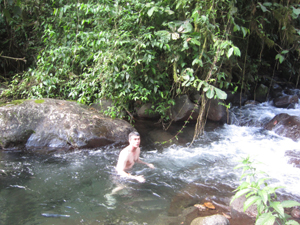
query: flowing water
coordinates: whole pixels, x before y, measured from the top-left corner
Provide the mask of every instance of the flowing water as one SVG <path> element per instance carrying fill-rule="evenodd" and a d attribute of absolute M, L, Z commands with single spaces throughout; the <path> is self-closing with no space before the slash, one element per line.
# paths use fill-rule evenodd
<path fill-rule="evenodd" d="M 1 171 L 0 180 L 0 225 L 63 224 L 155 224 L 158 217 L 166 214 L 174 196 L 184 190 L 189 184 L 197 184 L 203 187 L 214 187 L 220 191 L 220 196 L 228 194 L 231 190 L 223 190 L 220 186 L 225 185 L 234 188 L 238 186 L 241 171 L 233 169 L 241 158 L 248 156 L 262 163 L 258 165 L 260 169 L 266 172 L 273 178 L 270 182 L 274 185 L 282 185 L 287 187 L 280 192 L 290 195 L 300 197 L 300 169 L 288 163 L 289 158 L 284 155 L 287 150 L 299 150 L 299 143 L 287 138 L 281 137 L 272 132 L 264 130 L 261 126 L 279 113 L 284 112 L 294 115 L 300 115 L 300 109 L 298 105 L 295 109 L 279 109 L 272 107 L 270 103 L 264 103 L 254 106 L 246 106 L 240 109 L 234 108 L 231 115 L 232 124 L 206 128 L 205 134 L 190 146 L 186 143 L 157 148 L 153 145 L 142 144 L 142 159 L 155 165 L 156 169 L 152 170 L 144 165 L 135 165 L 132 172 L 136 174 L 143 174 L 147 181 L 142 184 L 132 181 L 119 180 L 115 175 L 114 167 L 121 148 L 112 147 L 89 150 L 83 150 L 66 153 L 41 155 L 18 153 L 0 153 L 0 167 Z M 112 191 L 119 186 L 124 188 L 111 196 Z M 190 133 L 185 131 L 184 135 Z"/>

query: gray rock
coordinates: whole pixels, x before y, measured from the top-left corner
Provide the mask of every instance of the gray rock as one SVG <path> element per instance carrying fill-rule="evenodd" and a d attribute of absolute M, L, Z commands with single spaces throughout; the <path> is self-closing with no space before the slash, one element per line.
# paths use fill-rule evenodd
<path fill-rule="evenodd" d="M 265 125 L 265 129 L 274 131 L 276 134 L 293 139 L 295 141 L 299 140 L 300 138 L 300 117 L 295 116 L 291 116 L 285 113 L 283 113 L 276 115 L 274 118 Z"/>
<path fill-rule="evenodd" d="M 207 103 L 207 118 L 212 121 L 219 122 L 223 122 L 224 124 L 227 120 L 227 116 L 226 107 L 220 103 L 223 103 L 223 101 L 216 99 L 209 99 Z"/>
<path fill-rule="evenodd" d="M 171 109 L 171 113 L 170 117 L 173 121 L 177 122 L 178 121 L 183 121 L 187 120 L 191 115 L 192 117 L 193 118 L 188 120 L 192 121 L 196 121 L 199 113 L 199 106 L 191 102 L 187 95 L 183 95 L 175 99 L 175 104 Z M 194 111 L 192 114 L 193 109 Z"/>
<path fill-rule="evenodd" d="M 231 204 L 232 209 L 238 211 L 236 212 L 244 213 L 243 206 L 244 208 L 244 204 L 246 200 L 246 199 L 245 195 L 242 196 L 234 200 Z M 256 217 L 257 215 L 257 207 L 255 205 L 251 205 L 250 208 L 249 206 L 245 212 L 248 216 L 252 217 Z"/>
<path fill-rule="evenodd" d="M 113 102 L 112 100 L 100 99 L 98 100 L 90 106 L 93 108 L 101 112 L 103 112 L 114 106 Z"/>
<path fill-rule="evenodd" d="M 0 107 L 0 148 L 6 149 L 21 148 L 25 148 L 30 149 L 46 147 L 51 148 L 80 148 L 101 147 L 109 144 L 126 143 L 128 139 L 128 133 L 135 129 L 125 121 L 117 119 L 113 119 L 103 116 L 94 110 L 90 110 L 86 107 L 73 102 L 53 99 L 43 99 L 41 100 L 26 100 L 21 104 L 13 106 L 6 106 Z"/>
<path fill-rule="evenodd" d="M 191 223 L 191 225 L 230 225 L 230 224 L 227 218 L 221 215 L 217 215 L 219 214 L 205 217 L 199 217 L 194 219 Z"/>
<path fill-rule="evenodd" d="M 294 219 L 295 218 L 299 219 L 300 217 L 300 209 L 298 208 L 294 208 L 291 213 L 291 215 Z"/>
<path fill-rule="evenodd" d="M 260 86 L 256 89 L 255 94 L 255 100 L 261 102 L 263 102 L 267 100 L 268 88 L 268 87 L 262 84 L 260 84 Z"/>
<path fill-rule="evenodd" d="M 293 150 L 289 150 L 285 152 L 285 156 L 287 156 L 289 158 L 288 163 L 293 164 L 293 166 L 298 167 L 296 168 L 300 168 L 300 151 Z"/>
<path fill-rule="evenodd" d="M 279 108 L 286 108 L 290 107 L 291 109 L 290 105 L 293 104 L 298 103 L 298 96 L 296 95 L 289 95 L 285 96 L 282 96 L 274 99 L 273 101 L 275 106 Z"/>
<path fill-rule="evenodd" d="M 154 106 L 150 103 L 145 103 L 147 104 L 142 105 L 142 107 L 137 110 L 138 117 L 145 119 L 156 119 L 160 117 L 159 113 L 153 112 L 152 106 Z"/>

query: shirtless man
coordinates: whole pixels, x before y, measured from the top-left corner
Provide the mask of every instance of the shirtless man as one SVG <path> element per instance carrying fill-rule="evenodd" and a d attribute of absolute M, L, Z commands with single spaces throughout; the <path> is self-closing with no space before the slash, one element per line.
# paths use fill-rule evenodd
<path fill-rule="evenodd" d="M 126 172 L 128 170 L 132 168 L 135 163 L 140 163 L 145 164 L 149 167 L 153 169 L 155 168 L 153 164 L 150 164 L 143 161 L 139 158 L 140 154 L 140 147 L 139 149 L 140 141 L 140 136 L 138 132 L 131 132 L 129 135 L 129 145 L 120 152 L 117 165 L 116 167 L 117 173 L 123 177 L 128 177 L 126 178 L 134 179 L 141 183 L 145 182 L 145 179 L 143 175 L 137 176 L 132 175 Z"/>

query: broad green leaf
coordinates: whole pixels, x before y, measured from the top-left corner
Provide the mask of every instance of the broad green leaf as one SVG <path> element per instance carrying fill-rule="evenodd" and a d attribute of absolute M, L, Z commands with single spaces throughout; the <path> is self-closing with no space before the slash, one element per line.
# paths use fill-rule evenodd
<path fill-rule="evenodd" d="M 278 59 L 281 64 L 284 60 L 285 58 L 283 55 L 279 54 L 277 54 L 275 58 L 277 60 Z"/>
<path fill-rule="evenodd" d="M 243 209 L 244 209 L 244 212 L 252 205 L 255 203 L 258 203 L 256 202 L 261 201 L 261 197 L 259 196 L 252 196 L 250 197 L 245 201 Z"/>
<path fill-rule="evenodd" d="M 149 9 L 147 13 L 150 18 L 153 14 L 154 12 L 154 10 L 158 7 L 155 6 L 153 7 L 150 9 Z"/>
<path fill-rule="evenodd" d="M 230 57 L 232 54 L 234 50 L 234 48 L 232 47 L 228 50 L 227 54 L 227 58 L 231 58 Z"/>
<path fill-rule="evenodd" d="M 174 14 L 174 11 L 170 10 L 171 9 L 166 9 L 165 12 L 166 12 L 170 15 Z"/>
<path fill-rule="evenodd" d="M 259 217 L 256 221 L 255 225 L 273 225 L 275 221 L 276 217 L 275 219 L 275 215 L 274 217 L 270 211 L 269 213 L 265 213 L 260 216 Z"/>
<path fill-rule="evenodd" d="M 189 41 L 192 43 L 199 46 L 202 44 L 197 40 L 193 38 Z"/>
<path fill-rule="evenodd" d="M 221 100 L 226 99 L 227 99 L 227 95 L 226 92 L 223 91 L 217 88 L 215 88 L 216 95 L 218 99 L 223 99 Z"/>
<path fill-rule="evenodd" d="M 236 24 L 235 23 L 233 30 L 234 32 L 239 31 L 240 31 L 240 26 Z"/>
<path fill-rule="evenodd" d="M 202 60 L 200 60 L 197 58 L 193 60 L 192 65 L 198 64 L 199 66 L 203 67 L 203 63 Z"/>
<path fill-rule="evenodd" d="M 263 5 L 268 7 L 272 6 L 272 3 L 270 2 L 264 2 Z"/>
<path fill-rule="evenodd" d="M 241 27 L 242 33 L 243 33 L 243 37 L 246 37 L 247 33 L 247 28 L 243 27 Z"/>
<path fill-rule="evenodd" d="M 296 201 L 290 200 L 285 201 L 281 202 L 282 206 L 285 208 L 292 208 L 290 207 L 300 206 L 300 203 Z"/>
<path fill-rule="evenodd" d="M 197 91 L 200 91 L 201 88 L 204 82 L 205 81 L 200 81 L 197 87 Z"/>
<path fill-rule="evenodd" d="M 269 12 L 269 10 L 263 5 L 259 2 L 258 3 L 260 7 L 263 12 Z"/>
<path fill-rule="evenodd" d="M 258 186 L 260 187 L 265 181 L 271 179 L 269 178 L 260 178 L 257 182 Z"/>
<path fill-rule="evenodd" d="M 291 7 L 293 8 L 293 13 L 297 15 L 298 17 L 300 13 L 300 8 L 298 8 L 296 9 L 295 7 Z"/>
<path fill-rule="evenodd" d="M 268 196 L 267 192 L 263 190 L 259 190 L 258 193 L 258 194 L 261 198 L 264 204 L 266 205 L 268 200 Z"/>
<path fill-rule="evenodd" d="M 284 216 L 284 209 L 281 204 L 281 203 L 277 201 L 275 202 L 270 202 L 270 207 L 275 208 L 273 209 L 277 211 L 275 212 L 278 212 L 283 218 Z"/>
<path fill-rule="evenodd" d="M 206 91 L 206 96 L 208 99 L 212 99 L 214 96 L 214 89 L 215 88 L 211 87 Z"/>
<path fill-rule="evenodd" d="M 188 21 L 184 21 L 184 23 L 178 28 L 178 32 L 183 33 L 187 33 L 192 32 L 193 28 L 192 24 Z"/>
<path fill-rule="evenodd" d="M 175 40 L 176 40 L 180 38 L 180 35 L 176 32 L 175 32 L 171 34 L 172 39 Z"/>
<path fill-rule="evenodd" d="M 250 189 L 244 189 L 242 190 L 241 190 L 237 192 L 236 193 L 230 203 L 230 204 L 236 199 L 244 195 L 250 191 L 252 190 Z"/>
<path fill-rule="evenodd" d="M 282 54 L 286 54 L 290 51 L 287 50 L 284 50 L 280 53 Z"/>
<path fill-rule="evenodd" d="M 240 52 L 239 48 L 234 46 L 233 48 L 234 50 L 234 55 L 239 56 L 241 56 L 241 52 Z"/>
<path fill-rule="evenodd" d="M 286 222 L 285 225 L 299 225 L 299 223 L 293 220 L 290 220 Z"/>

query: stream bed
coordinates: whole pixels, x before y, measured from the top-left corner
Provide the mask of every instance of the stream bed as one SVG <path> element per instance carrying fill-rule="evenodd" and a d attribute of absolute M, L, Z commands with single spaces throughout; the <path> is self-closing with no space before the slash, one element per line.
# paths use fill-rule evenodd
<path fill-rule="evenodd" d="M 144 165 L 136 164 L 131 172 L 135 174 L 143 174 L 147 181 L 142 184 L 132 181 L 120 180 L 116 175 L 114 169 L 118 155 L 123 146 L 84 150 L 62 153 L 41 154 L 0 152 L 0 224 L 4 225 L 61 224 L 158 224 L 158 217 L 167 216 L 175 195 L 184 191 L 189 192 L 186 188 L 192 184 L 204 187 L 215 188 L 218 192 L 216 200 L 228 195 L 232 195 L 232 190 L 238 186 L 241 170 L 233 170 L 242 158 L 249 156 L 256 161 L 261 163 L 257 167 L 271 176 L 270 184 L 278 186 L 285 186 L 285 190 L 280 188 L 279 193 L 299 199 L 300 193 L 300 169 L 288 163 L 289 158 L 284 153 L 290 150 L 299 150 L 299 143 L 277 135 L 262 128 L 262 125 L 272 119 L 276 114 L 284 112 L 293 115 L 300 115 L 299 105 L 294 109 L 277 109 L 267 102 L 254 106 L 245 106 L 241 108 L 232 108 L 231 113 L 232 124 L 219 125 L 208 123 L 204 134 L 190 146 L 190 142 L 193 135 L 193 128 L 192 124 L 181 135 L 178 142 L 165 146 L 153 144 L 147 134 L 149 130 L 158 129 L 150 126 L 146 128 L 137 124 L 136 128 L 140 131 L 142 140 L 141 145 L 142 152 L 141 156 L 142 160 L 154 164 L 156 169 L 152 170 Z M 175 125 L 171 128 L 174 134 L 180 129 L 181 125 Z M 123 188 L 115 194 L 111 194 L 114 189 L 121 186 Z M 205 198 L 207 193 L 203 192 L 203 196 L 196 196 L 200 198 Z"/>

